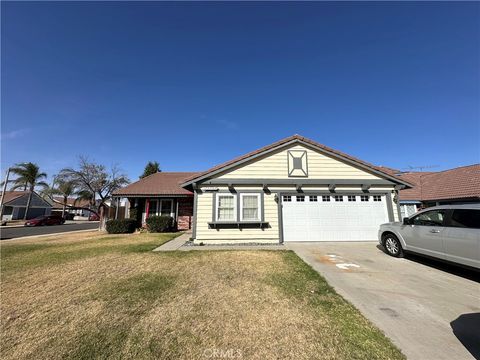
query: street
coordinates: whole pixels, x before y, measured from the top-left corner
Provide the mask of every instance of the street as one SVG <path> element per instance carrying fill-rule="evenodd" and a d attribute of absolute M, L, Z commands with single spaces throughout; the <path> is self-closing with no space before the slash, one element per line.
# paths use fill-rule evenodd
<path fill-rule="evenodd" d="M 78 223 L 68 223 L 61 225 L 46 226 L 30 227 L 12 227 L 0 228 L 0 240 L 4 240 L 11 239 L 28 236 L 43 235 L 50 234 L 54 234 L 72 231 L 95 229 L 99 226 L 97 221 L 92 222 Z"/>

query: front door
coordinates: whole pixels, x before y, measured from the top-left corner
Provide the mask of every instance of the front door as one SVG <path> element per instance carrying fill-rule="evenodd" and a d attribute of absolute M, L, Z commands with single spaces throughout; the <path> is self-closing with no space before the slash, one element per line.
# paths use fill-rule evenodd
<path fill-rule="evenodd" d="M 163 216 L 169 216 L 173 217 L 173 200 L 171 199 L 164 199 L 160 200 L 160 215 Z"/>

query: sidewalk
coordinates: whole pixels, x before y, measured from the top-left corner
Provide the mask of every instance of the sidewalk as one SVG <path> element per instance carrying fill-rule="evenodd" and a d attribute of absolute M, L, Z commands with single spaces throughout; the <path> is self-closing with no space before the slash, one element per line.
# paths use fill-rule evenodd
<path fill-rule="evenodd" d="M 153 251 L 173 251 L 177 250 L 181 247 L 189 240 L 192 235 L 192 233 L 190 232 L 186 232 L 181 235 L 166 243 L 154 249 Z"/>

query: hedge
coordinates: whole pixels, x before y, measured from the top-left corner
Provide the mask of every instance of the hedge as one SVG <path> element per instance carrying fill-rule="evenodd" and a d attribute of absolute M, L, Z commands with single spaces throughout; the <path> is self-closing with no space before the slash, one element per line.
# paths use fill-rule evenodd
<path fill-rule="evenodd" d="M 152 216 L 146 219 L 147 228 L 149 232 L 167 232 L 172 230 L 173 228 L 173 218 L 169 216 Z"/>
<path fill-rule="evenodd" d="M 117 220 L 110 220 L 106 222 L 106 229 L 109 234 L 116 234 L 131 233 L 135 232 L 136 228 L 136 220 L 132 219 L 119 219 Z"/>

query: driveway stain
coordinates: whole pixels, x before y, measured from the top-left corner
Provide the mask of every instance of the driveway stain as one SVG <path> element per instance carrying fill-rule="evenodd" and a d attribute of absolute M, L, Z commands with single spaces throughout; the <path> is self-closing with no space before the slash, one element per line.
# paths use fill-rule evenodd
<path fill-rule="evenodd" d="M 395 318 L 399 317 L 399 314 L 394 310 L 390 308 L 386 307 L 383 307 L 379 309 L 391 317 Z"/>

